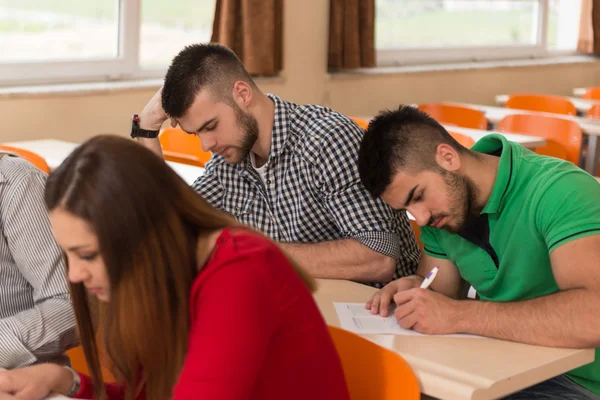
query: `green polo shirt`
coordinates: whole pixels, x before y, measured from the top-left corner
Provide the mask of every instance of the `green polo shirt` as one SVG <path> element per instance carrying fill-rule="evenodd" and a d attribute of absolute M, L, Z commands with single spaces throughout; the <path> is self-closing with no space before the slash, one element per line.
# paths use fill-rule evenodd
<path fill-rule="evenodd" d="M 554 293 L 559 290 L 551 270 L 550 253 L 557 248 L 573 240 L 587 236 L 600 234 L 600 186 L 595 179 L 571 163 L 557 159 L 538 155 L 517 144 L 508 141 L 501 135 L 492 134 L 483 138 L 473 146 L 472 150 L 489 154 L 501 153 L 497 176 L 490 197 L 479 218 L 478 230 L 464 230 L 459 234 L 452 234 L 446 231 L 429 227 L 421 227 L 421 240 L 426 254 L 433 257 L 451 260 L 458 268 L 462 277 L 473 286 L 482 300 L 503 302 L 525 300 Z M 596 358 L 594 362 L 569 372 L 571 379 L 600 395 L 600 349 L 596 349 Z"/>

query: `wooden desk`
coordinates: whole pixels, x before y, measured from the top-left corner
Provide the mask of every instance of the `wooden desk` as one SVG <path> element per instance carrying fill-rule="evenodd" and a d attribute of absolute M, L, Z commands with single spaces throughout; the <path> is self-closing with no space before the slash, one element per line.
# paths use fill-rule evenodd
<path fill-rule="evenodd" d="M 527 114 L 548 116 L 558 118 L 562 118 L 572 120 L 578 123 L 582 129 L 584 134 L 588 135 L 588 155 L 585 161 L 584 169 L 592 175 L 596 175 L 598 170 L 598 160 L 600 157 L 600 146 L 598 142 L 598 136 L 600 136 L 600 119 L 596 119 L 574 116 L 570 116 L 551 113 L 522 110 L 500 107 L 490 106 L 475 104 L 464 103 L 446 102 L 448 104 L 455 104 L 478 109 L 484 112 L 489 122 L 496 124 L 500 122 L 506 115 L 521 114 Z"/>
<path fill-rule="evenodd" d="M 466 135 L 477 141 L 487 135 L 494 133 L 502 135 L 510 141 L 518 143 L 527 148 L 532 149 L 543 146 L 547 143 L 544 138 L 524 135 L 499 132 L 484 130 L 465 128 L 447 124 L 442 124 L 446 130 Z"/>
<path fill-rule="evenodd" d="M 476 141 L 487 135 L 494 133 L 505 136 L 509 140 L 518 143 L 527 148 L 532 149 L 545 145 L 546 141 L 542 138 L 528 135 L 514 134 L 485 130 L 465 128 L 449 124 L 442 124 L 446 130 L 463 134 L 470 137 Z M 374 117 L 369 116 L 365 117 L 359 118 L 369 121 Z"/>
<path fill-rule="evenodd" d="M 422 393 L 441 399 L 456 400 L 497 398 L 533 385 L 593 361 L 594 357 L 594 349 L 581 350 L 548 348 L 486 338 L 453 338 L 422 336 L 363 335 L 367 338 L 398 353 L 410 364 L 418 379 Z M 340 325 L 332 302 L 366 302 L 377 289 L 348 281 L 319 279 L 317 291 L 314 297 L 327 323 L 336 326 Z"/>
<path fill-rule="evenodd" d="M 577 110 L 577 111 L 581 113 L 586 114 L 589 110 L 594 104 L 600 103 L 600 101 L 596 100 L 584 99 L 577 97 L 561 96 L 571 101 Z M 497 104 L 503 106 L 509 98 L 509 95 L 497 95 L 495 98 Z"/>
<path fill-rule="evenodd" d="M 37 153 L 45 159 L 51 169 L 58 167 L 62 162 L 79 144 L 60 140 L 49 139 L 47 140 L 38 140 L 15 142 L 3 143 L 10 146 L 22 148 Z M 168 161 L 167 164 L 172 168 L 190 185 L 200 176 L 204 173 L 204 168 Z"/>
<path fill-rule="evenodd" d="M 539 115 L 562 118 L 572 120 L 578 123 L 586 135 L 593 136 L 600 136 L 600 119 L 594 119 L 574 116 L 570 116 L 551 113 L 515 109 L 477 104 L 450 102 L 445 102 L 443 103 L 458 105 L 478 109 L 485 113 L 487 120 L 493 124 L 497 124 L 506 116 L 516 114 L 526 114 Z"/>

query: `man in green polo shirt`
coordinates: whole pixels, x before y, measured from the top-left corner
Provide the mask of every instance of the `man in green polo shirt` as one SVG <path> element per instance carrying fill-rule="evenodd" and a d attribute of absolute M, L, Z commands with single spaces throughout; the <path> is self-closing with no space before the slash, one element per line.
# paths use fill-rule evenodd
<path fill-rule="evenodd" d="M 397 210 L 408 210 L 420 225 L 424 250 L 416 275 L 396 280 L 384 287 L 366 304 L 373 314 L 387 315 L 392 301 L 396 304 L 395 316 L 402 327 L 430 334 L 468 333 L 545 346 L 579 348 L 600 348 L 600 186 L 595 179 L 571 163 L 538 155 L 494 133 L 483 138 L 469 150 L 457 143 L 439 123 L 413 107 L 403 106 L 396 110 L 383 112 L 372 121 L 362 142 L 359 157 L 360 178 L 369 192 Z M 600 355 L 597 349 L 594 362 L 510 396 L 511 399 L 548 398 L 600 399 Z M 459 300 L 463 280 L 474 287 L 482 301 Z M 421 282 L 435 265 L 439 271 L 429 290 L 419 289 Z"/>

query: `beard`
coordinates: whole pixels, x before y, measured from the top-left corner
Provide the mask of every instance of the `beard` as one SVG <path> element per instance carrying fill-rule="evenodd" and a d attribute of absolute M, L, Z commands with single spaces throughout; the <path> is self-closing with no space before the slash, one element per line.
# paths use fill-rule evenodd
<path fill-rule="evenodd" d="M 441 227 L 451 233 L 456 234 L 462 230 L 472 216 L 479 211 L 476 206 L 476 197 L 478 190 L 471 179 L 453 172 L 442 171 L 443 178 L 450 201 L 450 208 L 448 213 L 432 216 L 430 220 L 430 224 L 439 219 L 444 217 L 448 217 L 448 223 Z"/>
<path fill-rule="evenodd" d="M 225 160 L 231 164 L 238 164 L 247 158 L 252 148 L 258 139 L 259 133 L 259 127 L 256 118 L 251 115 L 244 112 L 237 104 L 233 103 L 233 107 L 236 117 L 236 122 L 243 135 L 239 145 L 236 147 L 236 151 L 230 160 Z"/>

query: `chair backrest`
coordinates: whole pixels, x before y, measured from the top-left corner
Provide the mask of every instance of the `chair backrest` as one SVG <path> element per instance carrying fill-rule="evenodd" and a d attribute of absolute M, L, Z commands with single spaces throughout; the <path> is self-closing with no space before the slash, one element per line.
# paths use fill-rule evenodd
<path fill-rule="evenodd" d="M 449 132 L 449 133 L 458 143 L 467 148 L 470 148 L 475 142 L 475 140 L 470 137 L 466 135 L 450 131 Z"/>
<path fill-rule="evenodd" d="M 483 112 L 474 108 L 440 103 L 427 103 L 417 106 L 420 110 L 425 112 L 440 123 L 454 125 L 467 128 L 486 130 L 488 122 Z"/>
<path fill-rule="evenodd" d="M 505 104 L 505 107 L 524 110 L 546 112 L 567 115 L 577 115 L 577 111 L 576 108 L 570 100 L 560 96 L 535 94 L 514 94 L 509 96 L 509 98 Z"/>
<path fill-rule="evenodd" d="M 367 120 L 355 117 L 348 117 L 351 119 L 358 125 L 365 130 L 367 130 L 368 129 L 369 121 L 367 121 Z"/>
<path fill-rule="evenodd" d="M 82 346 L 78 346 L 67 351 L 67 355 L 70 359 L 71 367 L 76 371 L 86 375 L 90 375 L 90 373 L 85 357 Z M 109 369 L 101 366 L 102 377 L 103 375 L 103 381 L 107 383 L 115 382 L 115 378 L 109 370 Z"/>
<path fill-rule="evenodd" d="M 549 156 L 557 158 L 564 160 L 569 160 L 569 156 L 565 146 L 551 139 L 546 139 L 546 145 L 542 147 L 538 148 L 534 150 L 537 154 Z"/>
<path fill-rule="evenodd" d="M 28 161 L 41 170 L 46 173 L 50 173 L 50 169 L 44 158 L 37 154 L 33 152 L 23 149 L 17 148 L 10 146 L 0 145 L 0 152 L 7 152 L 15 154 L 19 156 Z"/>
<path fill-rule="evenodd" d="M 600 104 L 596 104 L 592 106 L 588 112 L 587 115 L 588 118 L 595 118 L 600 119 Z"/>
<path fill-rule="evenodd" d="M 414 373 L 410 367 L 402 357 L 396 353 L 384 348 L 369 340 L 353 333 L 330 325 L 329 330 L 341 360 L 351 399 L 356 400 L 396 400 L 401 399 L 405 400 L 420 399 L 420 392 L 418 382 Z"/>
<path fill-rule="evenodd" d="M 498 130 L 503 132 L 518 133 L 539 137 L 543 137 L 548 142 L 547 146 L 541 147 L 535 150 L 539 154 L 549 155 L 560 158 L 566 154 L 566 160 L 578 165 L 582 143 L 582 130 L 578 123 L 574 121 L 556 117 L 537 115 L 516 114 L 504 117 L 498 124 Z M 564 147 L 564 152 L 557 150 L 561 147 Z"/>
<path fill-rule="evenodd" d="M 418 244 L 420 249 L 423 250 L 424 245 L 423 244 L 420 240 L 420 228 L 416 222 L 415 220 L 409 219 L 410 223 L 413 230 Z"/>
<path fill-rule="evenodd" d="M 582 97 L 585 99 L 594 100 L 600 100 L 600 87 L 591 87 L 586 89 L 586 91 Z"/>
<path fill-rule="evenodd" d="M 206 162 L 210 159 L 211 153 L 202 150 L 200 139 L 196 136 L 188 133 L 178 128 L 167 128 L 159 135 L 159 139 L 162 146 L 164 158 L 167 160 L 197 166 L 204 167 Z"/>

